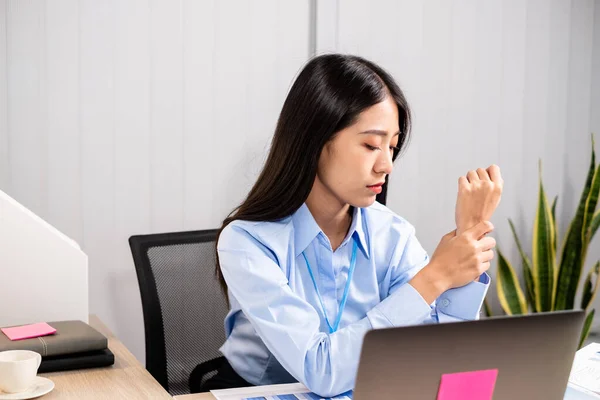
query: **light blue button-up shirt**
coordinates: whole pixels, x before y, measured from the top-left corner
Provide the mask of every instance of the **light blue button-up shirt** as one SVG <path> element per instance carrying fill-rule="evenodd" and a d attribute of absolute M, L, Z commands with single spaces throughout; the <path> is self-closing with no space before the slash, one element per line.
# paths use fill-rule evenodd
<path fill-rule="evenodd" d="M 221 350 L 234 369 L 243 378 L 254 385 L 300 382 L 319 395 L 331 396 L 353 389 L 363 337 L 371 329 L 427 323 L 477 319 L 490 281 L 487 274 L 463 287 L 446 291 L 430 306 L 408 282 L 429 262 L 429 257 L 416 238 L 413 226 L 381 204 L 375 203 L 367 208 L 355 208 L 350 229 L 342 244 L 335 251 L 304 203 L 292 216 L 273 222 L 234 221 L 223 230 L 218 245 L 221 269 L 227 283 L 231 309 L 225 320 L 226 340 Z M 356 239 L 358 246 L 355 269 L 338 331 L 330 333 L 320 301 L 302 253 L 306 255 L 322 298 L 326 314 L 332 324 L 337 317 L 348 274 L 353 243 Z"/>

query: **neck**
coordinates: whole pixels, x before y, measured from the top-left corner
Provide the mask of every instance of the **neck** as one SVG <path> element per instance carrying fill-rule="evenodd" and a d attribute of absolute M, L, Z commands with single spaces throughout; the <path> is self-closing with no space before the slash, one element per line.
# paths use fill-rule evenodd
<path fill-rule="evenodd" d="M 342 202 L 337 198 L 323 186 L 318 177 L 317 177 L 310 193 L 306 201 L 306 204 L 316 222 L 328 238 L 331 244 L 333 250 L 337 249 L 347 234 L 351 224 L 352 216 L 350 213 L 350 205 Z"/>

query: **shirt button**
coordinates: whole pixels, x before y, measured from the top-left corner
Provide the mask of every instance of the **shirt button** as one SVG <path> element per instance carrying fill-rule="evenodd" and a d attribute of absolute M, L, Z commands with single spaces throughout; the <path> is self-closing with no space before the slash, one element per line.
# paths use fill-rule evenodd
<path fill-rule="evenodd" d="M 446 298 L 444 298 L 441 305 L 444 307 L 448 307 L 450 303 L 450 300 Z"/>

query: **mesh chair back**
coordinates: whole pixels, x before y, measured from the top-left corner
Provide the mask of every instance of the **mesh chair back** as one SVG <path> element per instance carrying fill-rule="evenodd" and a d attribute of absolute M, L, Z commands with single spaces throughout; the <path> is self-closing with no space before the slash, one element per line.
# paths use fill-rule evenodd
<path fill-rule="evenodd" d="M 132 236 L 129 240 L 140 288 L 144 318 L 146 353 L 146 368 L 170 394 L 175 395 L 190 393 L 188 381 L 191 371 L 199 364 L 220 356 L 218 349 L 225 341 L 223 321 L 228 310 L 225 299 L 215 275 L 215 244 L 216 230 L 196 231 Z"/>

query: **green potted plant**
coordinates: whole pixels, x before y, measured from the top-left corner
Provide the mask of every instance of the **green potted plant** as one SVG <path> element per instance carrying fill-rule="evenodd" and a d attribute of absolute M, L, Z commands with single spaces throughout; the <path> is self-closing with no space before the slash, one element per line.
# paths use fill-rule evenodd
<path fill-rule="evenodd" d="M 590 243 L 600 224 L 600 212 L 595 212 L 600 189 L 600 165 L 596 166 L 593 135 L 591 161 L 586 180 L 576 212 L 565 235 L 560 251 L 557 247 L 557 224 L 555 215 L 557 196 L 550 206 L 545 193 L 541 176 L 541 161 L 540 166 L 539 189 L 536 214 L 534 222 L 532 248 L 532 260 L 525 252 L 517 235 L 513 222 L 509 218 L 509 223 L 521 258 L 525 287 L 523 291 L 513 266 L 498 248 L 497 291 L 501 307 L 506 314 L 511 315 L 574 309 L 576 295 Z M 600 270 L 600 262 L 598 260 L 588 273 L 584 283 L 580 307 L 588 312 L 583 328 L 579 346 L 582 346 L 589 333 L 595 310 L 589 309 L 598 289 Z M 491 315 L 489 305 L 486 301 L 486 314 Z"/>

